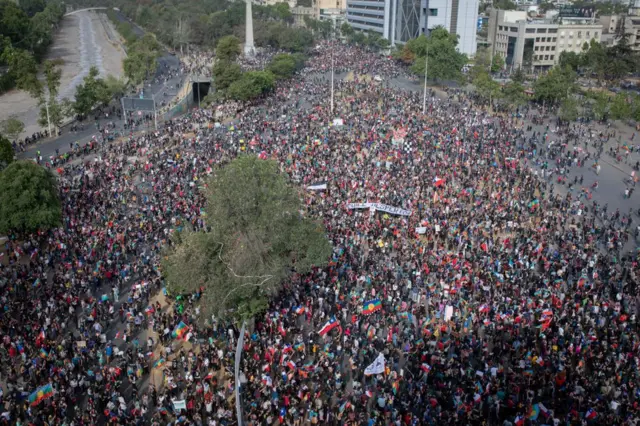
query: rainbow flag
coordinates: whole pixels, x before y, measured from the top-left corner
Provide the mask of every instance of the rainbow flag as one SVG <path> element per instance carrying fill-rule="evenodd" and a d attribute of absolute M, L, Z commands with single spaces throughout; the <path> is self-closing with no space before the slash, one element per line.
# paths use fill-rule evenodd
<path fill-rule="evenodd" d="M 172 332 L 172 337 L 178 339 L 183 338 L 186 334 L 188 330 L 188 326 L 181 321 Z"/>
<path fill-rule="evenodd" d="M 33 406 L 38 405 L 42 401 L 52 396 L 54 392 L 51 384 L 46 384 L 35 391 L 29 395 L 28 400 L 30 405 Z"/>
<path fill-rule="evenodd" d="M 40 351 L 40 356 L 43 358 L 47 358 L 49 354 L 48 352 L 45 348 L 41 348 Z"/>
<path fill-rule="evenodd" d="M 160 368 L 166 364 L 166 360 L 163 358 L 161 358 L 155 362 L 153 366 L 155 368 Z"/>
<path fill-rule="evenodd" d="M 537 420 L 538 417 L 540 413 L 540 409 L 538 404 L 533 404 L 530 409 L 528 414 L 528 418 L 533 421 Z"/>
<path fill-rule="evenodd" d="M 381 309 L 382 308 L 380 299 L 374 299 L 364 303 L 363 306 L 362 312 L 364 315 L 368 315 L 373 313 Z"/>

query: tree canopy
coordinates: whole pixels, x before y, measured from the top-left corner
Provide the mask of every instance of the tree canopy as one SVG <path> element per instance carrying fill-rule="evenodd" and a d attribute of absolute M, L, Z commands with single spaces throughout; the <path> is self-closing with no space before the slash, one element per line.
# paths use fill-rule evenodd
<path fill-rule="evenodd" d="M 456 48 L 458 41 L 456 35 L 450 33 L 442 27 L 438 27 L 432 31 L 429 37 L 422 35 L 415 39 L 409 40 L 400 51 L 396 52 L 396 57 L 406 63 L 411 64 L 411 69 L 415 74 L 424 75 L 426 66 L 428 66 L 428 79 L 437 80 L 460 80 L 463 76 L 462 69 L 468 62 L 467 56 L 457 51 Z M 428 65 L 426 63 L 426 57 L 428 54 Z"/>
<path fill-rule="evenodd" d="M 9 232 L 28 233 L 52 228 L 60 225 L 62 216 L 61 205 L 56 180 L 52 172 L 29 160 L 14 161 L 0 173 L 0 233 L 4 234 Z"/>
<path fill-rule="evenodd" d="M 0 66 L 4 65 L 8 66 L 8 72 L 0 77 L 0 93 L 17 86 L 18 89 L 29 91 L 37 80 L 36 76 L 37 72 L 36 65 L 44 56 L 53 39 L 53 34 L 64 13 L 64 8 L 59 1 L 29 0 L 24 0 L 17 2 L 6 0 L 0 0 Z"/>
<path fill-rule="evenodd" d="M 13 147 L 11 143 L 8 139 L 4 137 L 0 133 L 0 173 L 4 169 L 10 164 L 14 161 L 14 157 L 15 155 Z"/>
<path fill-rule="evenodd" d="M 331 247 L 322 224 L 301 215 L 303 209 L 297 190 L 291 186 L 274 161 L 259 159 L 255 156 L 241 156 L 218 169 L 206 188 L 206 218 L 209 232 L 186 231 L 178 234 L 172 246 L 168 250 L 162 268 L 170 291 L 177 294 L 203 290 L 200 306 L 206 319 L 211 314 L 226 316 L 233 310 L 233 315 L 247 319 L 266 307 L 268 298 L 280 289 L 283 281 L 293 272 L 306 273 L 313 267 L 325 265 L 331 253 Z"/>

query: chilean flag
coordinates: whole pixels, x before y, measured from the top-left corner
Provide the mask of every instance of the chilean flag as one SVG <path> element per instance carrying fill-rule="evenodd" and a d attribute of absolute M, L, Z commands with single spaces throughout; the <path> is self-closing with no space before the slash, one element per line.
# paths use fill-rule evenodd
<path fill-rule="evenodd" d="M 586 412 L 585 417 L 586 419 L 591 420 L 595 419 L 597 416 L 597 412 L 591 408 Z"/>
<path fill-rule="evenodd" d="M 323 336 L 327 334 L 328 332 L 337 327 L 340 325 L 338 321 L 333 316 L 319 331 L 319 335 Z"/>
<path fill-rule="evenodd" d="M 524 426 L 525 421 L 524 417 L 520 416 L 517 416 L 515 419 L 514 424 L 517 426 Z"/>
<path fill-rule="evenodd" d="M 436 176 L 437 177 L 434 177 L 433 183 L 435 187 L 439 187 L 443 185 L 444 185 L 445 181 L 444 179 Z"/>

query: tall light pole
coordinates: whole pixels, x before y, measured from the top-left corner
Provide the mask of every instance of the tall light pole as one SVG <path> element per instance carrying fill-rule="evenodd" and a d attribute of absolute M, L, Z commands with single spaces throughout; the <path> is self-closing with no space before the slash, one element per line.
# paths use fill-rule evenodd
<path fill-rule="evenodd" d="M 423 114 L 426 114 L 426 109 L 427 89 L 427 85 L 428 65 L 428 55 L 429 51 L 427 45 L 427 49 L 425 61 L 425 70 L 424 83 L 423 104 Z"/>
<path fill-rule="evenodd" d="M 334 57 L 333 50 L 332 48 L 331 59 L 331 107 L 330 105 L 331 111 L 331 119 L 333 119 L 334 109 Z"/>
<path fill-rule="evenodd" d="M 238 425 L 241 426 L 245 423 L 243 423 L 242 407 L 240 395 L 240 385 L 241 387 L 239 371 L 240 373 L 240 365 L 242 354 L 243 344 L 246 326 L 246 321 L 243 321 L 237 343 L 235 357 L 235 369 L 234 373 L 235 377 L 236 402 L 237 420 Z"/>

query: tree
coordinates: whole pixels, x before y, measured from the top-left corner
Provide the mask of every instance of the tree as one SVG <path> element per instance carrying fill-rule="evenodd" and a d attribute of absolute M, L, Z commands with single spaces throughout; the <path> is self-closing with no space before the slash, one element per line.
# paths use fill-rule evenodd
<path fill-rule="evenodd" d="M 349 37 L 353 35 L 354 34 L 354 30 L 353 27 L 346 22 L 345 22 L 341 25 L 340 30 L 341 34 L 345 37 Z"/>
<path fill-rule="evenodd" d="M 462 69 L 468 62 L 467 56 L 461 53 L 456 50 L 457 42 L 457 36 L 450 33 L 442 27 L 438 27 L 433 30 L 428 38 L 423 35 L 407 42 L 409 51 L 416 56 L 411 69 L 415 74 L 423 76 L 425 72 L 425 57 L 428 53 L 428 78 L 435 80 L 461 80 L 463 76 Z"/>
<path fill-rule="evenodd" d="M 188 23 L 184 17 L 180 17 L 177 21 L 173 39 L 174 45 L 178 45 L 180 49 L 180 53 L 182 54 L 184 45 L 188 44 L 191 37 L 191 28 Z"/>
<path fill-rule="evenodd" d="M 15 155 L 13 147 L 10 141 L 6 138 L 0 135 L 0 172 L 6 168 L 10 164 L 14 161 L 14 157 Z"/>
<path fill-rule="evenodd" d="M 610 106 L 610 111 L 611 115 L 614 120 L 625 120 L 631 117 L 632 113 L 631 105 L 628 101 L 627 95 L 623 93 L 617 93 L 612 102 Z"/>
<path fill-rule="evenodd" d="M 278 16 L 282 21 L 289 22 L 293 22 L 293 16 L 288 3 L 284 2 L 279 2 L 281 3 L 276 3 L 274 6 L 276 12 Z"/>
<path fill-rule="evenodd" d="M 504 59 L 500 54 L 496 53 L 493 57 L 493 60 L 491 64 L 491 71 L 492 73 L 496 73 L 504 69 L 505 64 L 505 60 Z"/>
<path fill-rule="evenodd" d="M 576 73 L 568 67 L 563 68 L 557 67 L 553 67 L 547 74 L 540 77 L 534 82 L 533 87 L 535 96 L 538 101 L 543 101 L 555 104 L 560 102 L 576 91 Z"/>
<path fill-rule="evenodd" d="M 284 280 L 294 272 L 306 273 L 314 266 L 322 266 L 330 259 L 331 247 L 321 223 L 309 219 L 301 215 L 302 205 L 296 190 L 290 186 L 275 161 L 259 159 L 255 156 L 241 156 L 219 170 L 208 183 L 206 193 L 207 200 L 206 211 L 210 232 L 182 232 L 168 251 L 163 264 L 163 273 L 170 291 L 175 294 L 189 294 L 203 290 L 200 306 L 206 319 L 212 313 L 219 316 L 235 316 L 246 320 L 266 307 L 268 299 L 279 291 Z"/>
<path fill-rule="evenodd" d="M 277 79 L 287 79 L 291 77 L 296 70 L 296 61 L 291 55 L 287 54 L 279 54 L 273 58 L 267 67 L 268 70 L 272 72 Z"/>
<path fill-rule="evenodd" d="M 240 45 L 240 41 L 237 37 L 233 36 L 226 36 L 221 38 L 218 42 L 216 49 L 216 56 L 220 61 L 234 62 L 241 52 Z"/>
<path fill-rule="evenodd" d="M 240 66 L 235 63 L 231 63 L 227 61 L 218 60 L 213 67 L 212 72 L 214 80 L 214 86 L 217 91 L 224 91 L 228 89 L 231 84 L 239 80 L 242 76 L 242 72 Z"/>
<path fill-rule="evenodd" d="M 520 83 L 512 80 L 503 87 L 503 91 L 502 95 L 505 101 L 511 106 L 517 108 L 526 104 L 527 100 L 525 94 L 525 90 L 524 86 Z"/>
<path fill-rule="evenodd" d="M 46 230 L 61 225 L 62 213 L 56 179 L 52 172 L 29 160 L 12 162 L 0 175 L 0 233 L 5 234 L 10 232 L 27 233 L 35 232 L 39 230 Z"/>
<path fill-rule="evenodd" d="M 11 44 L 10 38 L 2 37 L 0 40 L 2 49 L 2 53 L 0 56 L 0 60 L 4 61 L 9 67 L 11 73 L 14 75 L 16 87 L 20 90 L 26 91 L 32 96 L 37 98 L 42 88 L 37 76 L 37 63 L 32 54 L 24 50 L 15 48 Z"/>
<path fill-rule="evenodd" d="M 492 101 L 500 94 L 500 84 L 494 80 L 492 78 L 486 71 L 482 73 L 479 73 L 473 81 L 473 84 L 478 94 L 491 105 Z"/>
<path fill-rule="evenodd" d="M 76 113 L 80 115 L 87 115 L 99 104 L 108 104 L 112 97 L 112 96 L 107 85 L 102 78 L 99 78 L 99 71 L 94 65 L 89 69 L 89 73 L 84 78 L 82 83 L 76 87 L 75 101 L 73 107 Z"/>
<path fill-rule="evenodd" d="M 609 105 L 610 100 L 606 93 L 598 91 L 590 92 L 588 96 L 592 99 L 591 108 L 593 115 L 596 120 L 604 120 L 608 113 Z"/>
<path fill-rule="evenodd" d="M 275 76 L 269 71 L 250 71 L 243 74 L 241 78 L 230 85 L 227 91 L 227 95 L 232 99 L 246 101 L 257 97 L 273 89 L 275 82 Z"/>
<path fill-rule="evenodd" d="M 524 84 L 526 80 L 526 76 L 522 68 L 517 68 L 511 75 L 511 80 L 514 82 L 521 83 L 519 84 Z"/>
<path fill-rule="evenodd" d="M 47 101 L 44 97 L 39 100 L 39 111 L 38 124 L 44 128 L 48 128 L 49 122 L 53 126 L 52 133 L 55 129 L 60 128 L 65 118 L 72 116 L 74 109 L 74 103 L 67 98 L 65 98 L 60 101 L 53 97 L 50 97 Z"/>
<path fill-rule="evenodd" d="M 505 10 L 516 10 L 518 5 L 511 0 L 498 0 L 493 3 L 493 7 L 496 9 Z"/>
<path fill-rule="evenodd" d="M 126 89 L 126 84 L 123 80 L 116 77 L 112 75 L 109 75 L 103 80 L 106 85 L 108 92 L 112 98 L 118 98 L 122 97 L 125 93 Z"/>
<path fill-rule="evenodd" d="M 562 120 L 569 121 L 574 121 L 578 118 L 579 114 L 578 107 L 578 101 L 572 96 L 565 96 L 562 100 L 559 111 L 559 116 Z"/>
<path fill-rule="evenodd" d="M 29 17 L 33 17 L 36 13 L 41 12 L 45 10 L 46 6 L 45 0 L 20 0 L 18 3 L 20 7 Z"/>
<path fill-rule="evenodd" d="M 583 62 L 583 59 L 579 53 L 567 51 L 562 51 L 559 57 L 559 65 L 561 68 L 570 67 L 573 71 L 577 72 L 579 68 Z"/>
<path fill-rule="evenodd" d="M 12 116 L 5 120 L 0 123 L 0 133 L 7 135 L 11 140 L 16 140 L 20 134 L 24 131 L 24 123 L 15 116 Z"/>

